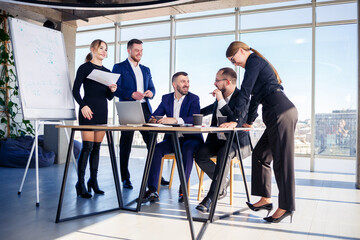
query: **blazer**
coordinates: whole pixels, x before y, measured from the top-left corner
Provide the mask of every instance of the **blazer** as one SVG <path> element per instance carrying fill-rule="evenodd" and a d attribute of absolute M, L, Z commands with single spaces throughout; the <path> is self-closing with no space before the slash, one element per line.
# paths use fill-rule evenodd
<path fill-rule="evenodd" d="M 194 123 L 193 122 L 193 114 L 197 114 L 200 113 L 200 104 L 199 97 L 193 93 L 189 92 L 185 97 L 182 103 L 179 116 L 183 119 L 185 123 L 190 124 Z M 162 100 L 160 104 L 157 109 L 156 109 L 152 115 L 153 116 L 162 116 L 166 115 L 168 117 L 173 117 L 174 115 L 174 92 L 172 93 L 166 94 L 162 96 Z M 200 138 L 202 141 L 202 134 L 183 134 L 185 138 Z M 164 138 L 169 138 L 170 136 L 171 135 L 166 134 Z"/>
<path fill-rule="evenodd" d="M 120 63 L 115 64 L 113 68 L 112 72 L 121 74 L 117 82 L 117 89 L 114 94 L 115 96 L 119 98 L 119 101 L 136 101 L 131 96 L 133 92 L 136 92 L 137 90 L 136 78 L 132 68 L 128 59 Z M 150 90 L 153 94 L 152 99 L 155 95 L 155 88 L 152 79 L 151 73 L 149 68 L 141 64 L 140 63 L 140 68 L 142 72 L 144 85 L 144 92 Z M 149 102 L 149 98 L 145 98 L 147 104 L 151 114 L 152 110 Z"/>
<path fill-rule="evenodd" d="M 248 112 L 248 116 L 247 123 L 251 125 L 254 122 L 258 115 L 257 110 L 259 105 L 266 97 L 270 95 L 276 91 L 282 91 L 283 89 L 282 85 L 279 84 L 275 74 L 270 64 L 264 59 L 260 57 L 254 53 L 251 53 L 247 60 L 245 64 L 245 71 L 243 80 L 241 86 L 241 100 L 243 108 L 242 110 Z M 248 104 L 250 101 L 249 107 L 246 107 Z M 245 107 L 248 109 L 246 111 Z"/>
<path fill-rule="evenodd" d="M 226 104 L 223 108 L 219 109 L 223 116 L 227 116 L 227 122 L 238 122 L 237 127 L 240 127 L 246 122 L 247 118 L 247 111 L 243 111 L 242 108 L 243 108 L 241 100 L 240 90 L 236 87 L 228 104 Z M 216 112 L 218 104 L 217 99 L 214 103 L 202 109 L 201 109 L 200 113 L 205 115 L 213 114 L 211 122 L 211 126 L 217 126 L 217 119 Z M 245 109 L 248 109 L 248 106 L 246 106 Z"/>
<path fill-rule="evenodd" d="M 247 111 L 243 111 L 244 107 L 242 104 L 240 90 L 236 87 L 233 93 L 228 104 L 226 104 L 223 108 L 219 109 L 223 116 L 227 116 L 227 122 L 237 122 L 237 127 L 242 127 L 243 124 L 246 123 L 247 117 Z M 243 131 L 238 132 L 238 133 L 242 156 L 244 158 L 251 155 L 250 143 L 249 136 L 249 132 Z M 201 109 L 200 113 L 206 115 L 212 114 L 211 126 L 217 126 L 217 118 L 216 113 L 218 104 L 217 99 L 214 103 L 202 109 Z M 209 133 L 206 141 L 217 141 L 217 137 L 216 133 Z M 236 138 L 235 136 L 233 144 L 236 144 Z M 249 103 L 245 108 L 245 109 L 249 109 L 248 108 Z"/>

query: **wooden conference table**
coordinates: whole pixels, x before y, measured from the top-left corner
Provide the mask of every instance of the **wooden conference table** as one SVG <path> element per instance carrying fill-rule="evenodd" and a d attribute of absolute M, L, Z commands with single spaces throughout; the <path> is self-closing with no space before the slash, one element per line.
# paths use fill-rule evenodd
<path fill-rule="evenodd" d="M 120 209 L 139 212 L 141 208 L 141 198 L 144 194 L 156 143 L 158 133 L 163 133 L 170 134 L 174 150 L 182 190 L 184 197 L 184 203 L 188 220 L 189 222 L 192 239 L 195 239 L 193 221 L 212 222 L 214 215 L 218 196 L 220 189 L 221 181 L 215 180 L 216 184 L 215 193 L 213 197 L 209 214 L 207 218 L 192 218 L 189 206 L 189 201 L 185 176 L 179 139 L 179 134 L 210 133 L 225 133 L 227 137 L 225 154 L 224 158 L 227 159 L 231 145 L 230 143 L 236 138 L 238 153 L 240 153 L 240 146 L 237 131 L 250 130 L 245 128 L 229 128 L 207 127 L 196 127 L 168 126 L 164 127 L 142 126 L 104 125 L 58 125 L 57 128 L 66 128 L 71 129 L 71 132 L 64 172 L 59 201 L 56 218 L 56 223 L 63 221 L 74 219 Z M 60 219 L 61 211 L 71 155 L 74 143 L 74 135 L 76 131 L 105 131 L 108 144 L 110 158 L 114 179 L 118 203 L 119 207 L 114 209 L 72 217 L 64 219 Z M 146 131 L 150 132 L 151 138 L 150 147 L 147 154 L 142 181 L 136 209 L 125 207 L 123 201 L 120 185 L 112 132 L 114 131 Z M 249 200 L 249 195 L 244 172 L 241 154 L 237 154 L 240 162 L 244 184 L 248 202 Z M 218 179 L 222 179 L 225 171 L 225 160 L 215 166 L 220 168 Z"/>

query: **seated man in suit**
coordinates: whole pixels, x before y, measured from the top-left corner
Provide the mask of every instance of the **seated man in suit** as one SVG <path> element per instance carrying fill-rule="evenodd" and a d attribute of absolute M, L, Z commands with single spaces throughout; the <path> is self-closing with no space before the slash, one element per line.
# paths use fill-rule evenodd
<path fill-rule="evenodd" d="M 205 116 L 213 113 L 211 124 L 211 126 L 218 126 L 218 117 L 225 116 L 227 117 L 227 121 L 218 127 L 241 127 L 247 118 L 247 112 L 238 112 L 240 101 L 239 102 L 240 90 L 236 87 L 237 73 L 231 68 L 222 68 L 217 72 L 215 83 L 216 89 L 211 93 L 217 100 L 212 104 L 200 110 L 201 112 Z M 195 156 L 195 161 L 204 172 L 213 180 L 208 194 L 196 208 L 200 211 L 204 212 L 208 212 L 215 189 L 218 174 L 219 170 L 216 166 L 222 161 L 225 153 L 226 136 L 221 133 L 210 133 L 207 138 L 205 144 L 202 145 Z M 226 177 L 229 171 L 231 159 L 236 156 L 236 151 L 237 147 L 236 138 L 234 138 L 234 141 L 231 146 L 228 159 L 227 159 L 225 172 L 222 181 L 220 192 L 218 198 L 220 199 L 226 196 L 227 192 L 227 188 L 229 185 L 229 181 Z M 251 153 L 248 132 L 239 132 L 239 139 L 241 148 L 241 154 L 242 158 L 248 157 Z M 210 160 L 213 155 L 217 155 L 217 164 Z"/>
<path fill-rule="evenodd" d="M 153 114 L 149 122 L 155 122 L 165 124 L 189 124 L 193 123 L 193 114 L 197 114 L 200 113 L 200 105 L 198 96 L 189 92 L 189 81 L 188 74 L 184 72 L 178 72 L 173 75 L 172 80 L 172 84 L 175 92 L 169 94 L 163 95 L 161 103 Z M 159 200 L 159 196 L 157 193 L 157 186 L 161 164 L 162 157 L 166 154 L 174 152 L 170 135 L 165 135 L 164 140 L 156 145 L 147 183 L 148 189 L 142 199 L 143 203 L 148 201 L 153 202 Z M 189 179 L 193 164 L 193 158 L 194 154 L 203 142 L 202 134 L 185 134 L 179 138 L 184 164 L 184 169 L 187 182 Z M 179 202 L 183 202 L 183 196 L 181 190 L 179 193 Z M 154 116 L 167 116 L 157 121 L 155 120 Z"/>

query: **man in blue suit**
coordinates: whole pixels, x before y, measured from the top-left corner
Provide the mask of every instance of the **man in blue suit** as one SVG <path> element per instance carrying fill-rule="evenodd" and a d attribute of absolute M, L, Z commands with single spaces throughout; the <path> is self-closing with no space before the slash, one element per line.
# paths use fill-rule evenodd
<path fill-rule="evenodd" d="M 119 98 L 119 101 L 139 101 L 141 102 L 144 115 L 146 121 L 150 118 L 152 110 L 148 100 L 153 98 L 155 94 L 155 89 L 149 67 L 144 66 L 139 63 L 141 59 L 143 50 L 142 41 L 136 39 L 132 39 L 127 44 L 128 58 L 122 62 L 114 65 L 112 72 L 121 74 L 117 82 L 117 89 L 114 94 Z M 120 142 L 120 164 L 121 176 L 124 188 L 132 189 L 133 187 L 130 178 L 130 174 L 128 168 L 129 159 L 134 132 L 125 131 L 121 133 Z M 149 149 L 150 143 L 150 136 L 148 132 L 141 131 L 144 141 Z"/>
<path fill-rule="evenodd" d="M 172 84 L 174 89 L 174 93 L 167 94 L 162 96 L 162 101 L 154 113 L 150 121 L 165 124 L 193 124 L 193 114 L 197 114 L 200 113 L 200 104 L 198 96 L 189 92 L 189 80 L 187 72 L 178 72 L 173 75 L 172 80 Z M 148 201 L 153 202 L 159 200 L 159 196 L 157 193 L 157 184 L 159 177 L 161 162 L 162 157 L 166 154 L 174 152 L 170 135 L 165 135 L 164 140 L 156 145 L 148 180 L 148 189 L 142 199 L 142 203 Z M 189 179 L 193 164 L 193 156 L 203 142 L 202 134 L 185 134 L 179 138 L 180 145 L 182 153 L 186 180 L 188 181 Z M 179 195 L 179 202 L 183 202 L 183 196 L 180 190 Z M 154 116 L 167 116 L 157 121 L 155 120 Z"/>

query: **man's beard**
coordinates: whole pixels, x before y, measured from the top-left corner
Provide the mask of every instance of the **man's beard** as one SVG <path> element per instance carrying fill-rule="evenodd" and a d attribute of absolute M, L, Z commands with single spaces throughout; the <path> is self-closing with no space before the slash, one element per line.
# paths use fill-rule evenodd
<path fill-rule="evenodd" d="M 179 93 L 183 95 L 187 95 L 188 93 L 188 87 L 186 92 L 182 90 L 180 86 L 177 86 L 176 88 Z"/>
<path fill-rule="evenodd" d="M 131 55 L 131 59 L 136 62 L 138 62 L 142 59 L 139 59 L 139 60 L 132 56 Z"/>

